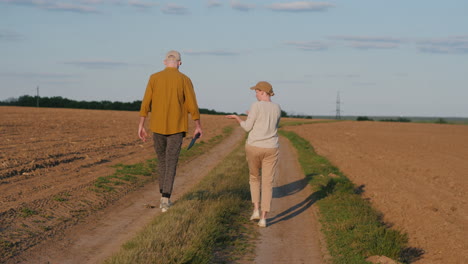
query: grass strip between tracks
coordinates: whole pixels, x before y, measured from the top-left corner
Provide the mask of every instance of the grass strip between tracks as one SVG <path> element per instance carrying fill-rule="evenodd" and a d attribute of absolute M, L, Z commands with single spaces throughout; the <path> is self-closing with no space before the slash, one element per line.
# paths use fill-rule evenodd
<path fill-rule="evenodd" d="M 119 252 L 104 262 L 108 264 L 119 263 L 224 263 L 235 260 L 237 256 L 241 256 L 253 251 L 255 246 L 248 242 L 257 234 L 252 225 L 247 224 L 251 206 L 248 179 L 248 169 L 246 165 L 243 145 L 241 145 L 225 159 L 189 192 L 182 197 L 165 213 L 158 216 L 134 238 L 123 245 Z"/>
<path fill-rule="evenodd" d="M 407 236 L 399 231 L 388 228 L 382 221 L 382 215 L 371 207 L 371 204 L 360 195 L 361 190 L 352 183 L 339 169 L 335 167 L 325 158 L 316 153 L 310 143 L 293 132 L 280 130 L 280 134 L 289 139 L 298 152 L 299 161 L 303 170 L 319 199 L 317 203 L 320 213 L 319 220 L 322 225 L 322 231 L 326 237 L 327 247 L 332 259 L 332 263 L 339 264 L 368 263 L 364 260 L 369 256 L 382 255 L 406 263 L 408 262 L 405 252 L 407 248 Z"/>

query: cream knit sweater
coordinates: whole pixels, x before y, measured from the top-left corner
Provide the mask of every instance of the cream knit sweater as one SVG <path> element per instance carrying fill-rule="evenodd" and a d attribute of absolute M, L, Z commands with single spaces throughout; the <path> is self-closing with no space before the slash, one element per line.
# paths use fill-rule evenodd
<path fill-rule="evenodd" d="M 246 120 L 241 122 L 240 125 L 246 132 L 249 132 L 247 143 L 252 146 L 264 148 L 277 148 L 279 147 L 277 131 L 280 118 L 281 114 L 281 109 L 279 105 L 275 103 L 271 102 L 261 101 L 257 101 L 251 105 L 248 116 Z"/>

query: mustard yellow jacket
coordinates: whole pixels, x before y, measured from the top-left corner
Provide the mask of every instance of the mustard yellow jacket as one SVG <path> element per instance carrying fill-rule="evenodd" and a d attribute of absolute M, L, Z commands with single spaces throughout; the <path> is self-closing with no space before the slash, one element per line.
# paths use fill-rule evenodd
<path fill-rule="evenodd" d="M 180 72 L 177 68 L 166 67 L 163 71 L 158 72 L 150 76 L 140 110 L 140 116 L 145 117 L 151 112 L 150 126 L 150 130 L 155 133 L 167 135 L 183 132 L 188 132 L 188 113 L 190 113 L 192 120 L 200 119 L 200 116 L 195 93 L 192 83 L 189 77 Z"/>

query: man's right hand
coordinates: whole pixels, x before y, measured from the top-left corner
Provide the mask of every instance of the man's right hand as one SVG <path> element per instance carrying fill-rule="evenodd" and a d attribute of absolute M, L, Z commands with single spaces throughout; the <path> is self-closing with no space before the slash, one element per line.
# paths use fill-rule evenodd
<path fill-rule="evenodd" d="M 199 119 L 197 120 L 195 120 L 195 130 L 193 134 L 194 138 L 196 134 L 198 133 L 201 135 L 199 136 L 200 138 L 204 135 L 203 134 L 201 126 L 201 123 Z"/>
<path fill-rule="evenodd" d="M 143 128 L 145 127 L 139 127 L 138 131 L 138 135 L 140 139 L 144 142 L 146 142 L 147 137 L 147 133 L 145 129 Z"/>

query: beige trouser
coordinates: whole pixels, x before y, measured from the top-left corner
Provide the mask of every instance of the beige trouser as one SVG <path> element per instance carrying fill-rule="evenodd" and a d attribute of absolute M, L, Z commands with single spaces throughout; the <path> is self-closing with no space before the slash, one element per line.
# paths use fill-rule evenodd
<path fill-rule="evenodd" d="M 268 212 L 270 211 L 272 196 L 272 189 L 274 180 L 277 173 L 277 168 L 279 152 L 279 148 L 262 148 L 253 146 L 246 144 L 245 151 L 246 149 L 246 155 L 249 168 L 250 177 L 249 179 L 252 203 L 261 203 L 261 210 Z"/>

